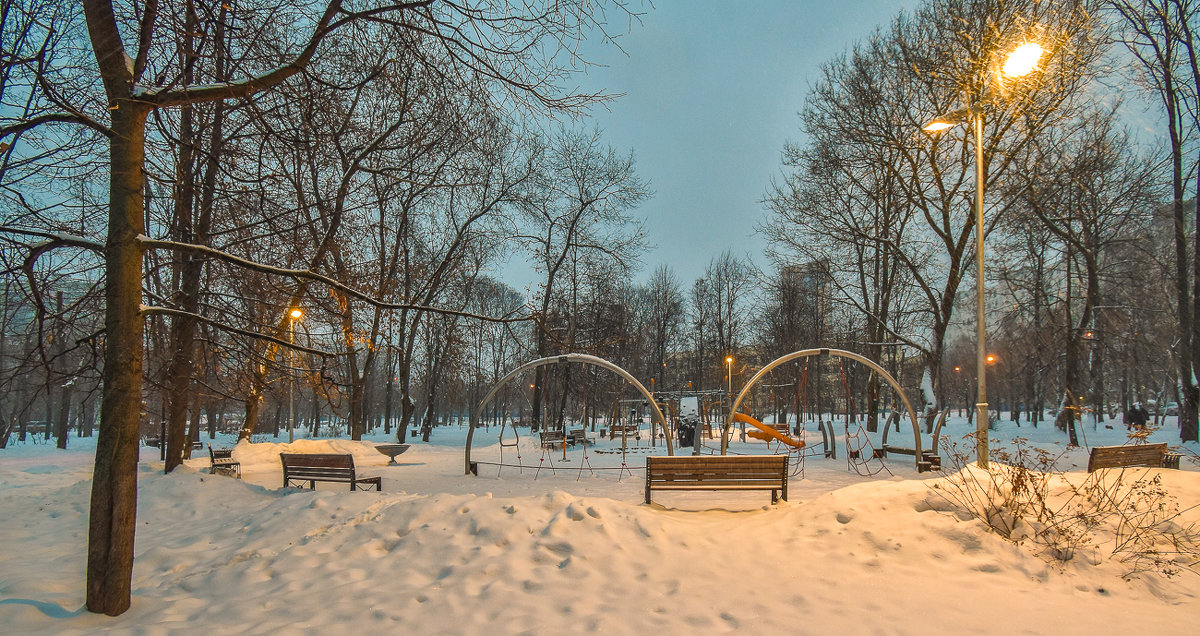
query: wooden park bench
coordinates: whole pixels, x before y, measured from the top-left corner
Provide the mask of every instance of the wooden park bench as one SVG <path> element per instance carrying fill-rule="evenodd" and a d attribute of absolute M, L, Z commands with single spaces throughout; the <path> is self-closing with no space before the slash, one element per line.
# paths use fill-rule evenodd
<path fill-rule="evenodd" d="M 159 448 L 161 444 L 160 438 L 156 436 L 152 437 L 148 437 L 143 440 L 144 445 L 152 447 Z M 190 442 L 193 450 L 201 450 L 204 446 L 203 442 L 196 440 Z"/>
<path fill-rule="evenodd" d="M 240 463 L 232 459 L 232 449 L 222 448 L 213 448 L 210 444 L 209 448 L 210 456 L 210 473 L 214 474 L 223 473 L 239 479 L 241 478 Z"/>
<path fill-rule="evenodd" d="M 653 456 L 647 457 L 645 503 L 650 504 L 653 490 L 770 490 L 772 504 L 780 499 L 787 500 L 788 454 L 775 455 L 746 455 L 736 456 L 714 455 Z"/>
<path fill-rule="evenodd" d="M 1157 443 L 1147 444 L 1093 447 L 1090 454 L 1087 471 L 1090 473 L 1102 468 L 1147 467 L 1161 467 L 1178 468 L 1180 455 L 1167 453 L 1167 443 Z"/>
<path fill-rule="evenodd" d="M 640 425 L 636 423 L 624 423 L 616 422 L 611 425 L 608 430 L 609 439 L 614 439 L 618 437 L 635 437 L 640 429 Z"/>
<path fill-rule="evenodd" d="M 538 433 L 542 448 L 552 448 L 560 446 L 564 443 L 564 436 L 562 430 L 543 430 Z"/>
<path fill-rule="evenodd" d="M 310 489 L 315 489 L 315 482 L 320 481 L 349 483 L 351 492 L 357 489 L 368 490 L 372 484 L 377 491 L 381 490 L 381 480 L 379 476 L 363 477 L 356 474 L 352 454 L 325 454 L 311 453 L 297 454 L 281 453 L 280 457 L 283 469 L 283 487 L 296 487 L 303 488 L 303 482 L 308 481 Z M 365 484 L 368 488 L 359 488 Z"/>
<path fill-rule="evenodd" d="M 568 431 L 566 438 L 567 443 L 571 445 L 578 444 L 585 445 L 591 441 L 587 438 L 585 429 L 576 429 Z"/>

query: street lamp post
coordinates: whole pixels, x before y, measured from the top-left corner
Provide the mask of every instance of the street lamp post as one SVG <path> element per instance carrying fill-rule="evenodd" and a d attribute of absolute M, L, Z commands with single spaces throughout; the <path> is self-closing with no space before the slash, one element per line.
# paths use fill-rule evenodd
<path fill-rule="evenodd" d="M 728 397 L 730 401 L 730 406 L 732 406 L 732 380 L 731 365 L 733 360 L 734 359 L 730 356 L 726 358 L 727 368 L 727 379 L 728 383 L 727 390 Z M 730 413 L 730 417 L 732 417 L 732 413 Z"/>
<path fill-rule="evenodd" d="M 289 443 L 294 443 L 294 380 L 289 370 L 289 403 L 288 426 Z M 294 345 L 294 329 L 296 321 L 302 318 L 303 312 L 298 308 L 294 308 L 289 313 L 289 344 Z M 289 360 L 294 368 L 294 349 L 289 348 Z"/>
<path fill-rule="evenodd" d="M 733 404 L 732 387 L 732 376 L 731 367 L 733 359 L 731 356 L 727 356 L 726 360 L 727 368 L 727 396 L 729 403 L 727 408 L 728 412 L 728 419 L 729 425 L 731 425 L 733 416 L 732 408 Z M 745 425 L 742 423 L 742 433 L 741 437 L 743 442 L 745 437 L 744 430 Z"/>
<path fill-rule="evenodd" d="M 985 171 L 982 134 L 983 128 L 984 104 L 980 102 L 930 122 L 922 128 L 927 132 L 938 132 L 966 122 L 973 128 L 976 188 L 975 213 L 977 264 L 977 375 L 976 430 L 977 444 L 977 464 L 982 468 L 987 468 L 989 451 L 988 436 L 988 407 L 986 389 L 986 342 L 984 264 L 984 209 Z M 1007 77 L 1021 77 L 1034 71 L 1043 51 L 1040 45 L 1028 42 L 1009 53 L 1001 72 Z"/>

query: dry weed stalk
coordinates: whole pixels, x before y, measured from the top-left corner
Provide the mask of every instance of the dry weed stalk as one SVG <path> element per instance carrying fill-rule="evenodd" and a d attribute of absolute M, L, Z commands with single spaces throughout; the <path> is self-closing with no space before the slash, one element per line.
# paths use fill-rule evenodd
<path fill-rule="evenodd" d="M 933 483 L 932 489 L 953 506 L 960 517 L 979 519 L 998 535 L 1016 543 L 1029 545 L 1050 562 L 1064 565 L 1084 549 L 1098 556 L 1103 553 L 1129 566 L 1126 578 L 1142 572 L 1157 572 L 1169 577 L 1187 571 L 1196 572 L 1200 562 L 1200 527 L 1183 519 L 1183 514 L 1198 506 L 1182 507 L 1164 486 L 1160 471 L 1147 469 L 1105 469 L 1087 475 L 1081 482 L 1079 474 L 1069 475 L 1057 466 L 1063 456 L 1030 446 L 1027 439 L 1015 438 L 1010 447 L 994 446 L 989 455 L 989 469 L 970 462 L 975 455 L 976 439 L 971 433 L 960 442 L 949 442 L 946 460 L 947 477 Z M 1133 436 L 1135 442 L 1146 437 L 1144 430 Z"/>

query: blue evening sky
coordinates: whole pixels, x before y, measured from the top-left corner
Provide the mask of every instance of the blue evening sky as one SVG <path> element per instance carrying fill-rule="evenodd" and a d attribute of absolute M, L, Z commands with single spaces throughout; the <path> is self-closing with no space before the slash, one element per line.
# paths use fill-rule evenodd
<path fill-rule="evenodd" d="M 648 180 L 655 195 L 636 212 L 644 218 L 653 248 L 643 255 L 643 269 L 635 278 L 642 283 L 660 263 L 671 266 L 687 290 L 711 260 L 726 248 L 765 267 L 764 242 L 753 230 L 765 212 L 761 202 L 773 176 L 781 174 L 780 153 L 786 140 L 800 140 L 798 116 L 810 84 L 817 79 L 820 65 L 892 19 L 900 10 L 915 7 L 917 0 L 769 1 L 657 0 L 644 17 L 618 39 L 623 52 L 594 38 L 581 48 L 583 58 L 603 65 L 577 77 L 583 91 L 603 90 L 625 95 L 607 108 L 597 108 L 583 126 L 599 125 L 609 145 L 635 154 L 639 176 Z M 514 262 L 502 273 L 507 283 L 522 290 L 537 277 L 528 268 Z M 614 25 L 613 32 L 624 32 L 623 25 Z"/>

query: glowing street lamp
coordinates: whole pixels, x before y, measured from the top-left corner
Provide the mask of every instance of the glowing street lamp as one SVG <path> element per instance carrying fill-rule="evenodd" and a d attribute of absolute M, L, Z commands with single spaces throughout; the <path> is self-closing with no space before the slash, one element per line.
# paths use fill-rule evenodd
<path fill-rule="evenodd" d="M 289 443 L 294 442 L 294 380 L 289 373 L 289 408 L 288 425 Z M 295 323 L 303 317 L 303 311 L 298 308 L 293 308 L 289 313 L 289 344 L 294 344 L 294 339 Z M 294 349 L 289 347 L 289 361 L 294 364 Z"/>
<path fill-rule="evenodd" d="M 976 410 L 977 464 L 984 469 L 988 466 L 988 444 L 986 383 L 985 379 L 987 359 L 986 344 L 984 265 L 984 207 L 985 165 L 982 139 L 984 103 L 976 103 L 931 121 L 922 128 L 927 132 L 934 133 L 943 131 L 961 123 L 968 123 L 973 127 L 976 181 L 975 213 L 977 262 L 977 397 Z M 1004 76 L 1016 78 L 1029 74 L 1037 68 L 1037 63 L 1043 55 L 1043 48 L 1035 43 L 1027 43 L 1018 47 L 1009 54 L 1001 71 Z"/>
<path fill-rule="evenodd" d="M 1044 53 L 1043 47 L 1036 43 L 1026 43 L 1013 50 L 1007 58 L 1002 70 L 1003 75 L 1010 77 L 1022 77 L 1037 69 L 1037 64 Z"/>
<path fill-rule="evenodd" d="M 732 400 L 732 379 L 731 366 L 733 359 L 730 355 L 726 358 L 727 370 L 728 388 L 728 392 L 730 400 Z"/>

